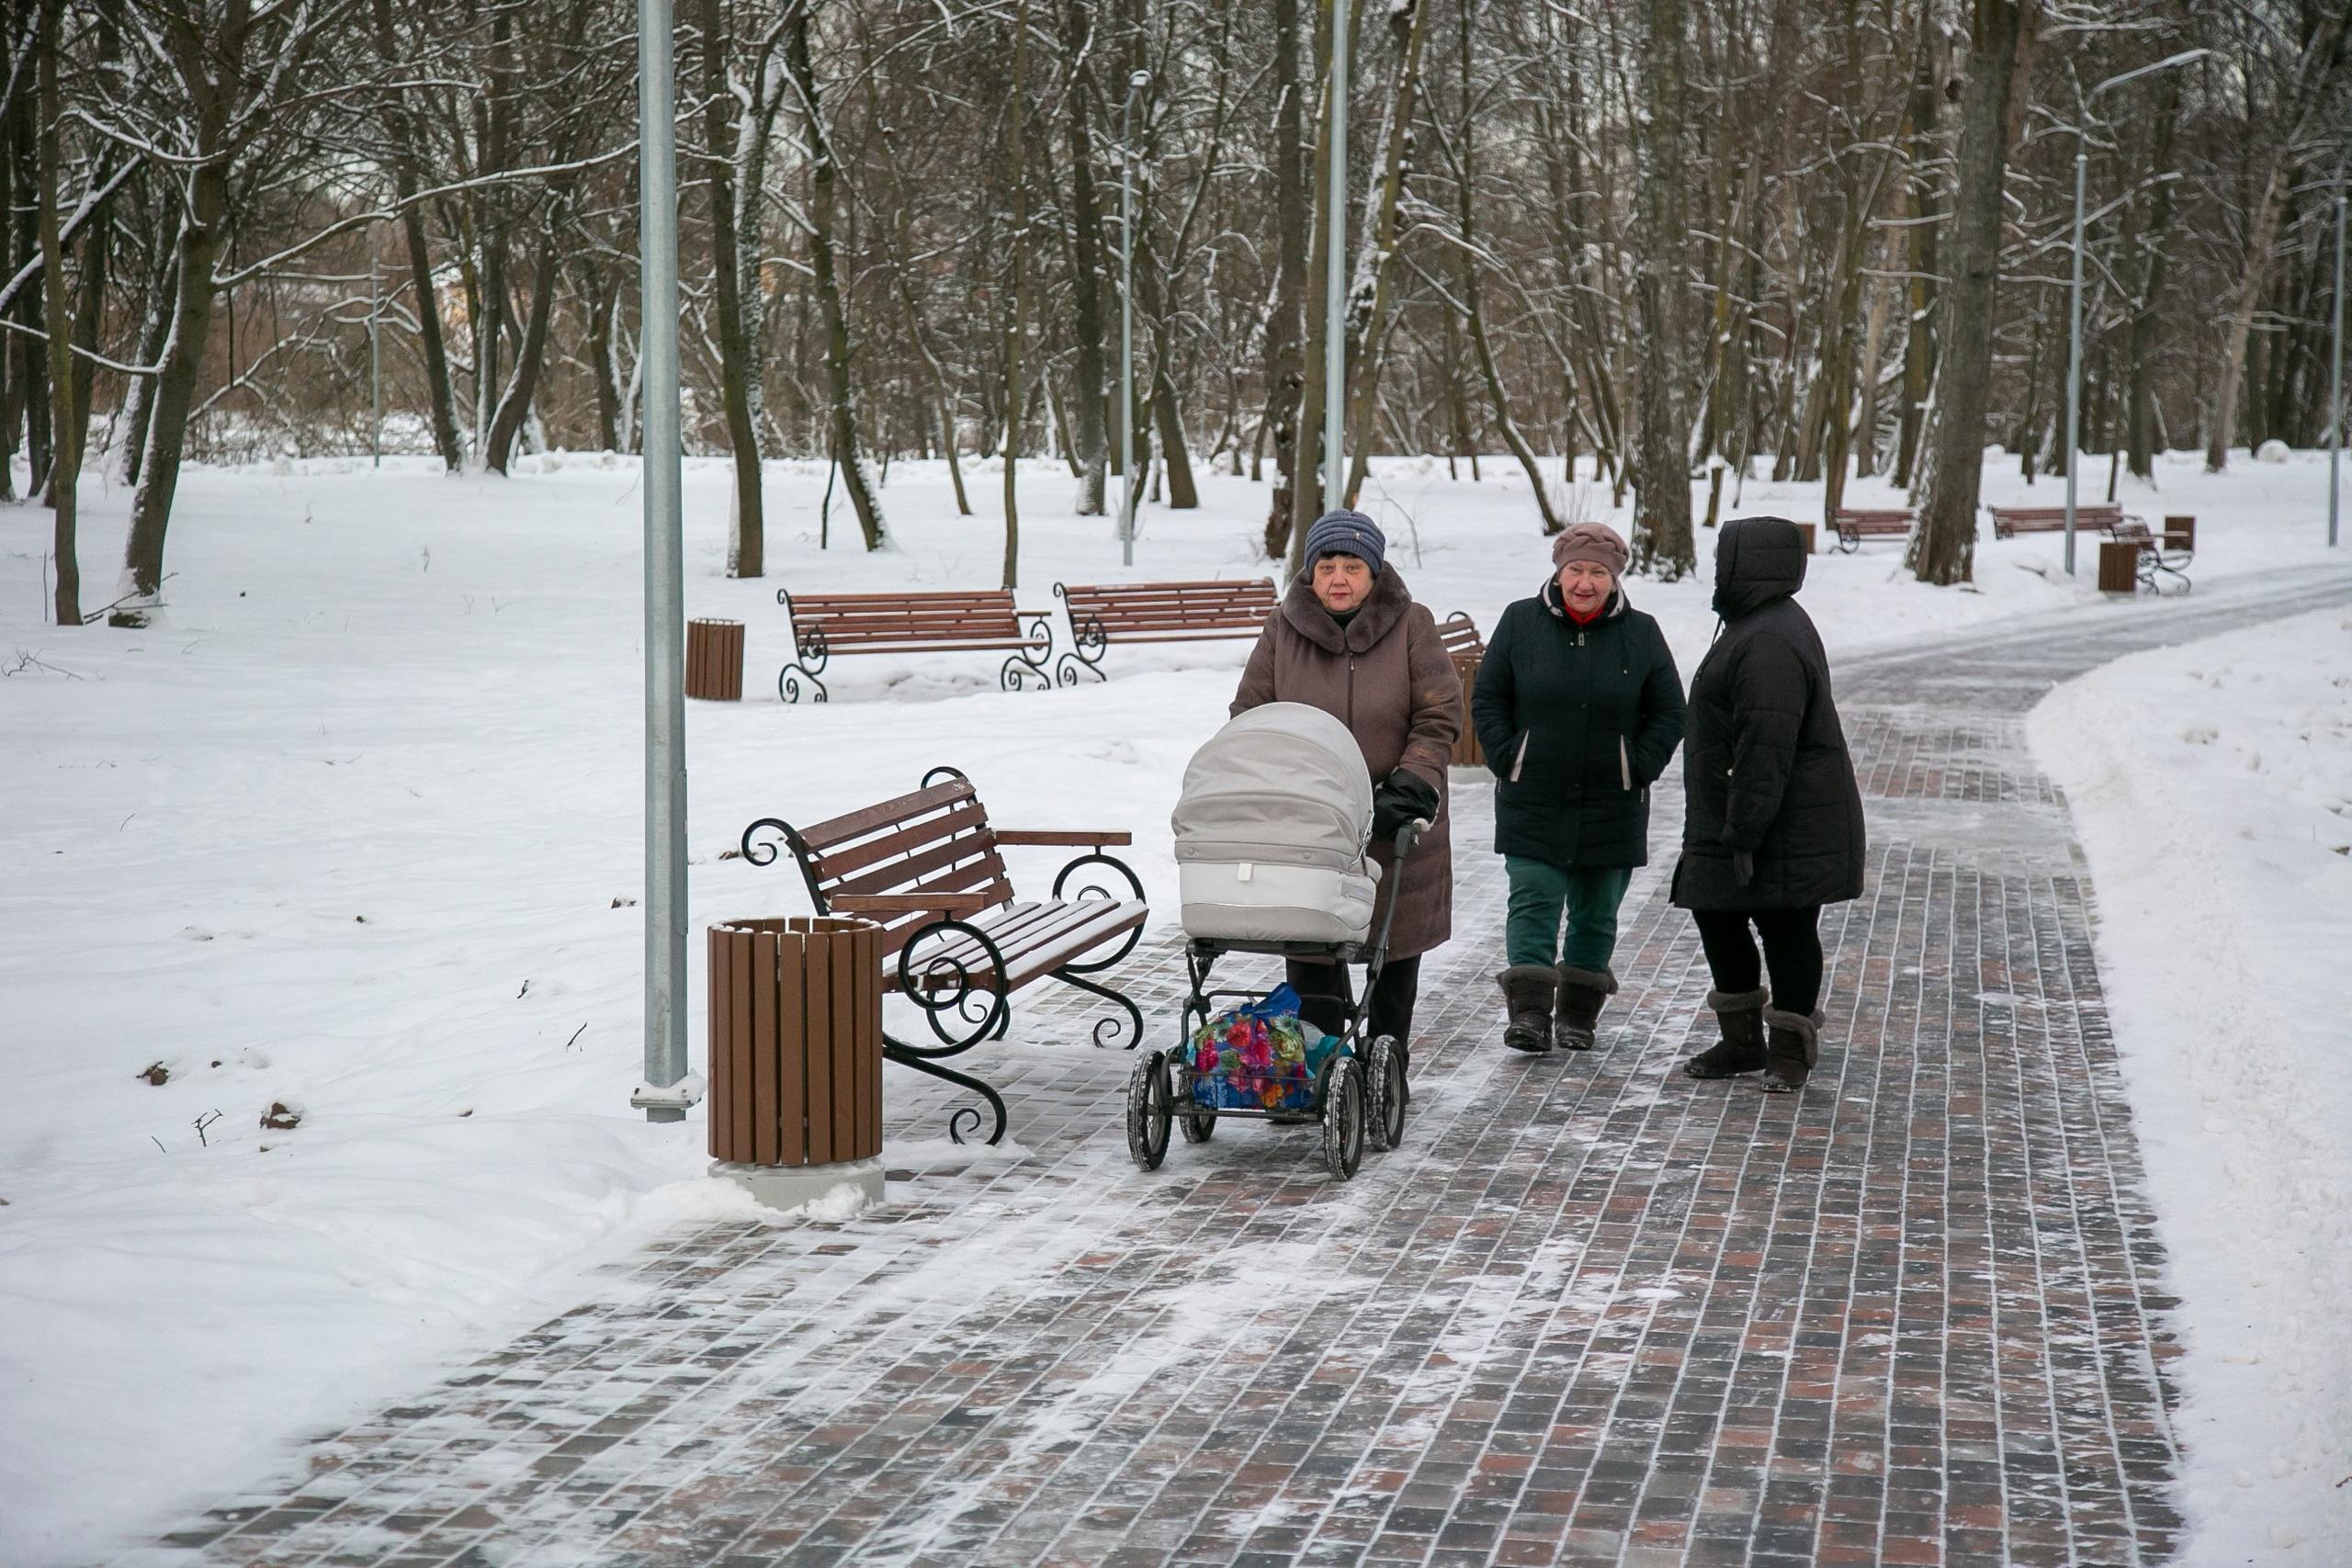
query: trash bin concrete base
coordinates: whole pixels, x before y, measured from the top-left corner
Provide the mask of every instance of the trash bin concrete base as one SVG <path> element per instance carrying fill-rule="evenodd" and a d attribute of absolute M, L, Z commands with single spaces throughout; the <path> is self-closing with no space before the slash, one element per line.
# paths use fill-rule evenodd
<path fill-rule="evenodd" d="M 811 1218 L 842 1218 L 883 1201 L 886 1188 L 884 1161 L 877 1157 L 815 1166 L 778 1166 L 713 1160 L 709 1174 L 732 1180 L 765 1208 L 790 1213 L 818 1204 L 821 1210 Z"/>

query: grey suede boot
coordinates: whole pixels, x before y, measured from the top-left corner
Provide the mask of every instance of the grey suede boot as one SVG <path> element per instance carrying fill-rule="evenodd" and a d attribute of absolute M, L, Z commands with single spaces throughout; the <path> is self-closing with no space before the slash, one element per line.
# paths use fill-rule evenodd
<path fill-rule="evenodd" d="M 1767 1093 L 1791 1093 L 1803 1088 L 1818 1058 L 1818 1033 L 1824 1016 L 1816 1011 L 1812 1017 L 1769 1008 L 1761 1014 L 1769 1032 L 1764 1075 L 1758 1087 Z"/>
<path fill-rule="evenodd" d="M 1587 1051 L 1594 1044 L 1598 1018 L 1608 998 L 1619 989 L 1614 974 L 1607 969 L 1596 972 L 1563 964 L 1557 970 L 1558 991 L 1553 1026 L 1553 1044 L 1560 1050 Z"/>
<path fill-rule="evenodd" d="M 1513 965 L 1503 970 L 1497 978 L 1506 998 L 1509 1019 L 1503 1040 L 1505 1046 L 1531 1054 L 1543 1054 L 1552 1049 L 1552 1016 L 1557 983 L 1557 974 L 1548 966 Z"/>
<path fill-rule="evenodd" d="M 1717 1015 L 1721 1037 L 1716 1043 L 1684 1063 L 1683 1073 L 1696 1079 L 1716 1079 L 1760 1070 L 1767 1065 L 1764 1021 L 1770 1000 L 1769 989 L 1760 989 L 1738 994 L 1711 991 L 1707 1004 Z"/>

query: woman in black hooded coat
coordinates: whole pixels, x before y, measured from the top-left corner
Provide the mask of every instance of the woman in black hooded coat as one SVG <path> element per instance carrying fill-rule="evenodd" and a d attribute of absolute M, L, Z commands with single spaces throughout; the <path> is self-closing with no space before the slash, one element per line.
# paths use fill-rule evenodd
<path fill-rule="evenodd" d="M 1859 897 L 1863 885 L 1865 838 L 1860 795 L 1834 702 L 1826 653 L 1812 621 L 1792 597 L 1804 581 L 1806 558 L 1797 525 L 1781 518 L 1757 518 L 1725 524 L 1716 545 L 1714 607 L 1724 625 L 1690 682 L 1685 722 L 1686 820 L 1682 853 L 1674 875 L 1672 901 L 1693 913 L 1711 969 L 1723 1039 L 1684 1065 L 1691 1077 L 1718 1078 L 1763 1068 L 1763 1089 L 1785 1093 L 1802 1087 L 1817 1057 L 1823 960 L 1817 928 L 1821 906 Z"/>

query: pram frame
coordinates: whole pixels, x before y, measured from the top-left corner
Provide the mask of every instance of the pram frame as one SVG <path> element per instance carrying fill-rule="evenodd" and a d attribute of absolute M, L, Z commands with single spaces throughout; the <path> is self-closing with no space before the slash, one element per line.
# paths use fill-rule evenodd
<path fill-rule="evenodd" d="M 1376 931 L 1365 942 L 1261 942 L 1189 937 L 1185 948 L 1189 989 L 1180 1015 L 1177 1049 L 1137 1065 L 1137 1080 L 1152 1072 L 1165 1072 L 1168 1115 L 1184 1126 L 1188 1142 L 1206 1142 L 1216 1120 L 1237 1119 L 1301 1126 L 1326 1121 L 1333 1071 L 1342 1057 L 1353 1057 L 1361 1073 L 1371 1070 L 1374 1041 L 1367 1039 L 1370 996 L 1386 962 L 1397 897 L 1392 891 Z M 1209 987 L 1216 960 L 1231 953 L 1251 954 L 1366 966 L 1365 985 L 1360 996 L 1348 985 L 1339 1048 L 1331 1053 L 1313 1079 L 1312 1105 L 1281 1111 L 1259 1107 L 1203 1105 L 1193 1100 L 1192 1089 L 1201 1076 L 1189 1066 L 1190 1043 L 1221 1001 L 1260 1002 L 1272 994 L 1271 989 Z M 1393 865 L 1400 871 L 1430 821 L 1417 818 L 1397 829 Z M 1407 1095 L 1408 1043 L 1391 1041 L 1389 1073 L 1395 1074 L 1395 1095 Z M 1364 1107 L 1367 1121 L 1385 1118 L 1385 1108 L 1376 1101 Z M 1384 1086 L 1367 1084 L 1369 1093 Z"/>

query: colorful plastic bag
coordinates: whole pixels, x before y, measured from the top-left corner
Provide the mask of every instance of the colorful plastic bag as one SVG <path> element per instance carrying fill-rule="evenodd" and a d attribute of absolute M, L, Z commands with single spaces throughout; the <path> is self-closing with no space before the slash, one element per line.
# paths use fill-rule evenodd
<path fill-rule="evenodd" d="M 1299 995 L 1285 983 L 1260 1001 L 1229 1009 L 1210 1019 L 1193 1037 L 1189 1052 L 1193 1099 L 1201 1105 L 1278 1111 L 1307 1111 L 1315 1108 L 1315 1081 L 1325 1062 L 1340 1045 L 1338 1036 L 1327 1035 L 1299 1016 Z"/>

